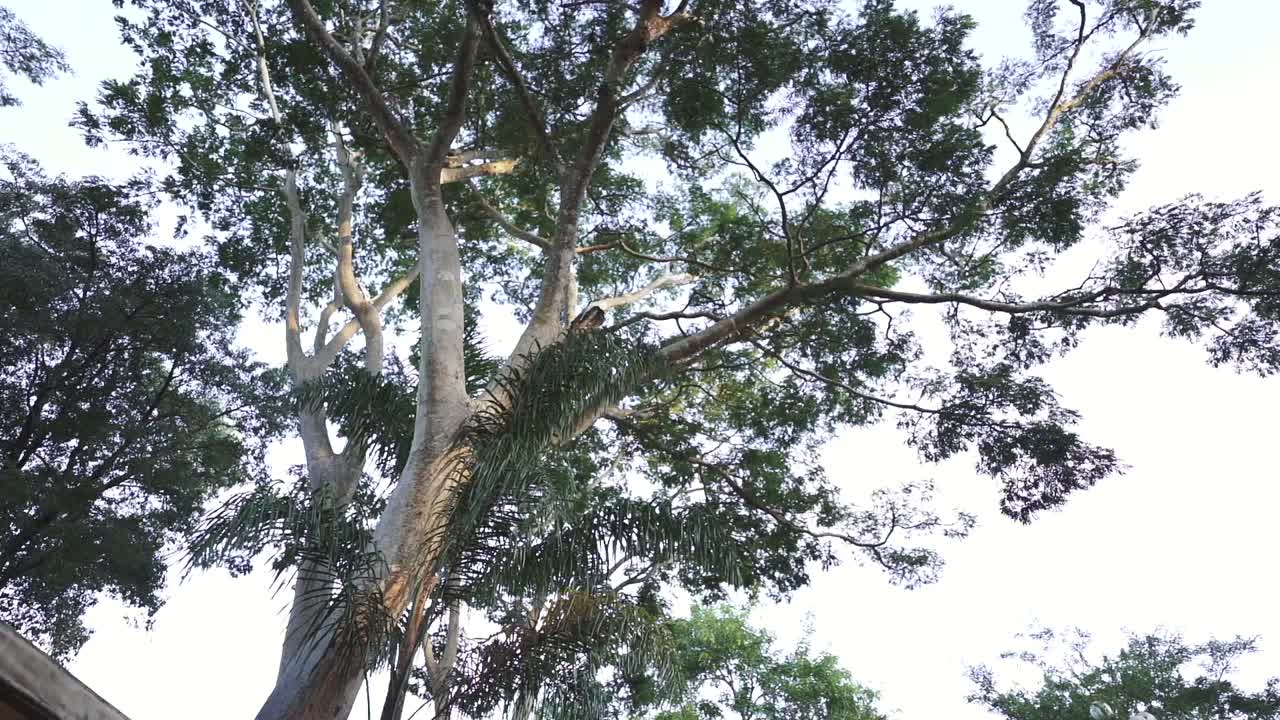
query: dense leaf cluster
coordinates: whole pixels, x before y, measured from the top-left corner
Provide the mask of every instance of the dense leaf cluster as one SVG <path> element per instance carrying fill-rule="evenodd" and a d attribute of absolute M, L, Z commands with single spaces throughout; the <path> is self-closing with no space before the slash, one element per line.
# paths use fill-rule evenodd
<path fill-rule="evenodd" d="M 1272 678 L 1261 691 L 1251 692 L 1238 686 L 1229 676 L 1238 660 L 1257 650 L 1256 640 L 1244 638 L 1188 643 L 1179 636 L 1166 633 L 1132 636 L 1118 653 L 1093 660 L 1088 650 L 1088 636 L 1077 630 L 1073 637 L 1059 637 L 1051 630 L 1041 630 L 1030 637 L 1043 643 L 1043 649 L 1004 655 L 1042 672 L 1036 687 L 1001 688 L 991 667 L 979 666 L 969 672 L 976 687 L 969 701 L 985 706 L 1007 720 L 1078 720 L 1140 717 L 1143 712 L 1164 720 L 1270 720 L 1280 716 L 1280 678 Z M 1066 650 L 1066 660 L 1057 661 L 1055 652 Z"/>
<path fill-rule="evenodd" d="M 44 176 L 30 159 L 6 149 L 3 162 L 9 176 L 0 182 L 0 321 L 0 479 L 0 593 L 3 618 L 62 658 L 88 639 L 82 615 L 103 591 L 152 614 L 160 605 L 169 548 L 192 532 L 205 504 L 219 492 L 261 476 L 264 447 L 279 431 L 281 378 L 233 346 L 240 304 L 203 254 L 145 245 L 153 201 L 145 181 L 116 184 L 93 178 L 75 181 Z"/>
<path fill-rule="evenodd" d="M 0 6 L 0 65 L 9 72 L 20 76 L 39 86 L 57 74 L 70 70 L 63 53 L 37 36 L 6 7 Z M 20 100 L 10 92 L 4 82 L 0 79 L 0 108 L 20 105 Z"/>

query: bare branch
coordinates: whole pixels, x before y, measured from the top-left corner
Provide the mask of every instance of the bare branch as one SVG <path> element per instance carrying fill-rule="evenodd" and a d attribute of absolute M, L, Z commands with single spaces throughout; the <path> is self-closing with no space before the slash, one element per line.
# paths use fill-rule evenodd
<path fill-rule="evenodd" d="M 290 168 L 286 173 L 283 191 L 290 217 L 290 258 L 289 277 L 286 300 L 286 349 L 289 366 L 297 382 L 306 379 L 303 366 L 305 358 L 301 340 L 300 310 L 303 279 L 305 216 L 298 199 L 296 183 L 296 172 Z"/>
<path fill-rule="evenodd" d="M 365 336 L 365 367 L 370 372 L 376 374 L 381 371 L 384 353 L 381 318 L 357 280 L 354 268 L 354 252 L 353 229 L 354 200 L 361 183 L 361 169 L 352 153 L 346 146 L 340 132 L 335 128 L 333 133 L 336 159 L 343 176 L 344 188 L 340 197 L 337 222 L 338 245 L 336 279 L 340 292 L 336 295 L 352 311 Z"/>
<path fill-rule="evenodd" d="M 334 298 L 321 309 L 313 340 L 313 353 L 318 353 L 322 351 L 327 340 L 329 324 L 334 313 L 343 307 L 343 301 L 341 293 L 341 285 L 337 277 L 338 271 L 335 266 L 334 281 Z"/>
<path fill-rule="evenodd" d="M 461 167 L 471 163 L 477 160 L 485 160 L 501 154 L 500 152 L 494 150 L 471 148 L 473 149 L 457 150 L 450 151 L 445 157 L 446 167 Z"/>
<path fill-rule="evenodd" d="M 266 59 L 265 46 L 265 40 L 258 14 L 258 0 L 246 1 L 247 9 L 255 35 L 256 47 L 256 61 L 259 73 L 259 79 L 264 96 L 267 102 L 271 117 L 276 123 L 281 123 L 281 114 L 275 96 Z"/>
<path fill-rule="evenodd" d="M 691 283 L 696 280 L 696 276 L 686 273 L 666 273 L 639 289 L 613 297 L 601 299 L 590 303 L 587 307 L 596 307 L 602 310 L 607 310 L 632 304 L 641 300 L 661 290 Z"/>
<path fill-rule="evenodd" d="M 449 605 L 448 625 L 446 631 L 445 647 L 440 660 L 440 670 L 446 673 L 451 672 L 456 661 L 459 644 L 461 627 L 460 606 L 460 601 L 455 600 Z"/>
<path fill-rule="evenodd" d="M 361 330 L 360 324 L 355 318 L 347 322 L 328 342 L 307 361 L 309 365 L 321 371 L 329 366 L 337 355 L 350 339 Z M 379 295 L 373 299 L 372 305 L 375 310 L 381 310 L 405 291 L 419 275 L 419 268 L 415 265 L 414 269 L 387 285 Z"/>
<path fill-rule="evenodd" d="M 519 161 L 515 159 L 503 159 L 478 164 L 464 165 L 457 167 L 446 167 L 441 169 L 440 183 L 445 184 L 467 180 L 475 177 L 508 175 L 512 173 Z"/>
<path fill-rule="evenodd" d="M 1014 315 L 1043 312 L 1100 318 L 1110 318 L 1136 314 L 1161 307 L 1159 299 L 1172 295 L 1208 292 L 1209 288 L 1198 288 L 1190 291 L 1182 288 L 1173 288 L 1146 293 L 1152 296 L 1143 302 L 1113 307 L 1099 307 L 1088 304 L 1100 299 L 1117 295 L 1109 289 L 1070 299 L 1017 303 L 993 300 L 956 293 L 921 294 L 901 291 L 875 286 L 857 284 L 850 286 L 850 291 L 862 296 L 915 304 L 961 304 L 989 311 Z"/>

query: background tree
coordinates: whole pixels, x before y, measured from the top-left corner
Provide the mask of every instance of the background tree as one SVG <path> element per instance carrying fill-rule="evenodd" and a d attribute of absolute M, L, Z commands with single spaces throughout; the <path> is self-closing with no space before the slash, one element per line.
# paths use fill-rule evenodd
<path fill-rule="evenodd" d="M 634 642 L 645 608 L 641 589 L 675 585 L 712 599 L 735 587 L 784 595 L 851 547 L 907 584 L 932 579 L 938 555 L 912 533 L 966 531 L 970 518 L 940 519 L 915 485 L 895 496 L 867 471 L 862 505 L 842 497 L 820 468 L 816 450 L 834 428 L 894 418 L 926 461 L 972 451 L 980 471 L 998 480 L 1002 512 L 1024 522 L 1119 469 L 1117 457 L 1073 432 L 1075 418 L 1033 368 L 1075 345 L 1086 328 L 1161 313 L 1168 334 L 1204 341 L 1212 360 L 1269 374 L 1280 364 L 1277 211 L 1255 196 L 1222 203 L 1191 196 L 1111 226 L 1106 253 L 1079 283 L 1042 292 L 1033 280 L 1105 210 L 1135 166 L 1123 152 L 1124 133 L 1148 127 L 1176 89 L 1150 44 L 1191 29 L 1194 1 L 1033 1 L 1026 12 L 1035 42 L 1028 55 L 984 67 L 966 43 L 973 21 L 953 11 L 927 22 L 882 0 L 860 4 L 856 15 L 830 2 L 460 3 L 134 0 L 140 12 L 120 27 L 142 62 L 136 78 L 110 83 L 78 119 L 90 142 L 118 141 L 175 163 L 164 187 L 208 218 L 217 255 L 241 292 L 283 320 L 306 452 L 306 489 L 293 508 L 266 489 L 209 526 L 201 563 L 272 545 L 299 574 L 278 680 L 260 718 L 346 717 L 368 664 L 406 656 L 463 602 L 519 619 L 556 606 L 562 622 L 534 632 L 516 622 L 474 654 L 507 675 L 486 677 L 497 697 L 570 698 Z M 929 361 L 909 330 L 907 308 L 940 307 L 953 341 L 946 361 Z M 478 362 L 471 322 L 518 320 L 515 346 L 495 362 Z M 364 487 L 384 505 L 369 529 L 347 506 Z M 344 375 L 343 347 L 362 333 L 364 374 Z M 332 562 L 337 545 L 375 549 L 368 562 Z M 403 374 L 387 358 L 390 335 L 412 347 Z M 346 444 L 337 452 L 325 421 L 347 414 Z M 315 342 L 302 344 L 303 309 L 314 308 Z M 340 534 L 288 518 L 339 518 Z M 385 448 L 385 463 L 367 479 L 359 472 Z"/>
<path fill-rule="evenodd" d="M 674 660 L 680 683 L 676 695 L 660 700 L 646 692 L 650 688 L 642 679 L 618 684 L 632 691 L 618 693 L 620 701 L 630 700 L 630 717 L 655 717 L 664 720 L 708 720 L 714 718 L 738 718 L 742 720 L 875 720 L 885 717 L 874 708 L 876 693 L 856 684 L 845 669 L 840 668 L 838 658 L 828 653 L 812 654 L 807 639 L 790 652 L 780 652 L 769 633 L 749 625 L 746 613 L 725 605 L 710 607 L 693 606 L 690 618 L 673 621 Z M 646 706 L 667 707 L 653 716 Z"/>
<path fill-rule="evenodd" d="M 1256 650 L 1256 640 L 1244 638 L 1189 644 L 1177 635 L 1162 632 L 1130 637 L 1126 646 L 1113 656 L 1089 657 L 1089 635 L 1077 630 L 1062 637 L 1047 629 L 1029 636 L 1043 644 L 1040 651 L 1009 652 L 1002 656 L 1039 671 L 1041 676 L 1033 687 L 998 688 L 994 671 L 983 665 L 969 671 L 977 689 L 969 699 L 1010 720 L 1097 720 L 1134 717 L 1161 720 L 1268 720 L 1280 716 L 1280 678 L 1273 678 L 1258 692 L 1244 691 L 1229 678 L 1238 660 Z"/>
<path fill-rule="evenodd" d="M 207 502 L 215 494 L 263 475 L 262 450 L 279 429 L 270 416 L 277 383 L 232 342 L 239 319 L 237 299 L 203 254 L 144 245 L 154 194 L 142 180 L 121 184 L 45 177 L 30 159 L 6 147 L 2 158 L 7 176 L 0 183 L 0 321 L 0 483 L 0 616 L 61 659 L 76 651 L 88 637 L 83 615 L 104 591 L 152 615 L 161 605 L 169 549 L 192 532 Z"/>

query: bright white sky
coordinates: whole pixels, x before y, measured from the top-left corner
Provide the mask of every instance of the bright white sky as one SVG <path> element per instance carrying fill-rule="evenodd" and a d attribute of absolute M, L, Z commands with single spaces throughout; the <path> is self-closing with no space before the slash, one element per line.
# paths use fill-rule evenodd
<path fill-rule="evenodd" d="M 1093 330 L 1078 351 L 1044 371 L 1068 405 L 1082 411 L 1086 436 L 1114 447 L 1132 470 L 1074 498 L 1065 509 L 1022 527 L 997 515 L 995 484 L 975 476 L 968 461 L 923 467 L 891 428 L 841 434 L 827 449 L 828 473 L 854 494 L 904 480 L 932 477 L 938 482 L 940 505 L 978 511 L 981 524 L 970 539 L 943 547 L 949 563 L 939 584 L 912 592 L 893 588 L 875 570 L 846 565 L 822 574 L 787 605 L 758 607 L 755 620 L 789 643 L 798 637 L 807 612 L 813 614 L 816 649 L 834 652 L 859 681 L 882 692 L 882 706 L 902 718 L 986 719 L 990 715 L 966 702 L 965 666 L 994 660 L 1029 624 L 1077 625 L 1095 633 L 1099 649 L 1115 649 L 1124 630 L 1145 631 L 1161 625 L 1192 637 L 1261 634 L 1264 650 L 1242 665 L 1240 678 L 1255 685 L 1280 668 L 1280 586 L 1275 576 L 1275 549 L 1280 547 L 1280 485 L 1273 414 L 1280 405 L 1280 379 L 1264 380 L 1209 368 L 1194 347 L 1160 338 L 1150 322 L 1137 330 Z M 213 572 L 170 587 L 170 600 L 149 631 L 126 623 L 124 608 L 107 601 L 90 613 L 95 635 L 71 666 L 73 672 L 135 720 L 252 718 L 272 683 L 283 626 L 285 595 L 270 596 L 265 576 L 235 580 Z M 1161 129 L 1136 137 L 1131 146 L 1144 165 L 1119 205 L 1124 212 L 1171 200 L 1193 190 L 1224 200 L 1260 188 L 1272 202 L 1280 201 L 1280 146 L 1273 135 L 1280 102 L 1272 89 L 1280 58 L 1274 32 L 1280 25 L 1280 3 L 1217 0 L 1198 12 L 1198 27 L 1187 39 L 1165 42 L 1164 53 L 1184 93 L 1164 114 Z M 134 58 L 118 43 L 106 0 L 9 0 L 8 5 L 40 34 L 65 50 L 77 75 L 35 89 L 13 80 L 25 107 L 0 111 L 0 141 L 13 142 L 57 173 L 125 176 L 137 165 L 118 151 L 84 149 L 77 133 L 66 127 L 77 99 L 90 99 L 99 80 L 128 76 Z M 980 20 L 975 46 L 990 60 L 1027 47 L 1019 0 L 961 0 L 955 4 Z M 244 333 L 267 357 L 279 358 L 280 333 Z"/>

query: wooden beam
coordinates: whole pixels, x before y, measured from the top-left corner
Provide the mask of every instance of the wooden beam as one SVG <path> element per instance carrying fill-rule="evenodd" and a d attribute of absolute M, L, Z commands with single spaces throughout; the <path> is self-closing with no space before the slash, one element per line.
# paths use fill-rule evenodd
<path fill-rule="evenodd" d="M 0 622 L 0 720 L 129 720 L 126 716 L 103 699 L 59 664 L 20 635 L 9 625 Z"/>

